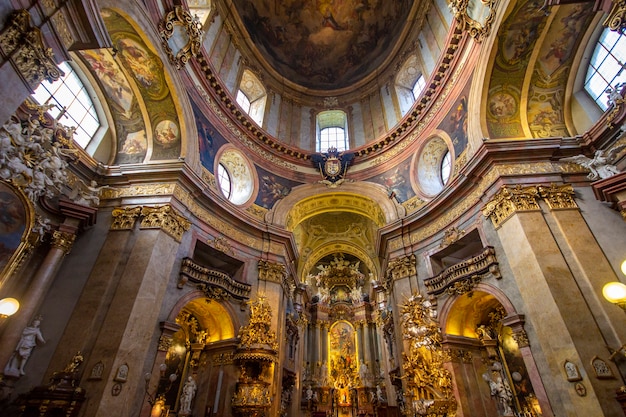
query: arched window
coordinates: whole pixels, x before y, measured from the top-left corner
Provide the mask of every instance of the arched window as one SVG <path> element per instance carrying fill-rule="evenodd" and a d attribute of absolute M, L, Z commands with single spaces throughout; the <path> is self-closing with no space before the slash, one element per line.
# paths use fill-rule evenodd
<path fill-rule="evenodd" d="M 227 199 L 230 199 L 232 194 L 232 183 L 230 175 L 227 169 L 222 163 L 218 163 L 218 183 L 223 194 Z"/>
<path fill-rule="evenodd" d="M 591 58 L 584 85 L 585 89 L 602 110 L 606 111 L 608 107 L 607 100 L 606 91 L 609 87 L 614 88 L 618 86 L 618 84 L 626 82 L 626 35 L 605 28 L 601 35 Z"/>
<path fill-rule="evenodd" d="M 404 63 L 399 71 L 395 81 L 395 88 L 402 116 L 404 116 L 412 107 L 415 102 L 421 95 L 425 88 L 425 78 L 419 67 L 419 62 L 416 55 L 411 55 Z"/>
<path fill-rule="evenodd" d="M 344 151 L 349 149 L 349 144 L 347 128 L 347 118 L 346 113 L 340 110 L 330 110 L 321 112 L 317 116 L 317 129 L 316 152 L 324 152 L 331 148 L 335 148 L 339 151 Z"/>
<path fill-rule="evenodd" d="M 259 80 L 250 70 L 246 69 L 243 72 L 236 99 L 241 108 L 260 126 L 262 126 L 264 117 L 267 94 L 265 89 Z"/>
<path fill-rule="evenodd" d="M 55 105 L 48 110 L 49 114 L 56 118 L 61 115 L 60 122 L 67 126 L 76 127 L 74 138 L 77 144 L 84 148 L 88 146 L 101 125 L 98 115 L 88 92 L 74 69 L 67 61 L 58 66 L 66 74 L 53 83 L 44 80 L 34 92 L 33 97 L 40 105 Z"/>
<path fill-rule="evenodd" d="M 451 155 L 449 150 L 447 150 L 443 157 L 441 161 L 440 169 L 440 173 L 442 182 L 442 184 L 446 185 L 450 177 L 451 171 Z"/>

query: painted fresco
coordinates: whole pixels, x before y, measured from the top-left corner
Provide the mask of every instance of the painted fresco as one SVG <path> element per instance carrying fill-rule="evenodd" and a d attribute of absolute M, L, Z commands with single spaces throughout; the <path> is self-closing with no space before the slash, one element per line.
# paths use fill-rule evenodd
<path fill-rule="evenodd" d="M 288 195 L 293 187 L 302 184 L 285 178 L 277 176 L 257 166 L 257 173 L 259 180 L 259 189 L 255 204 L 270 210 L 274 205 L 277 202 Z"/>
<path fill-rule="evenodd" d="M 336 381 L 340 376 L 348 374 L 355 369 L 357 364 L 356 355 L 356 350 L 355 331 L 351 324 L 345 321 L 338 321 L 329 329 L 329 355 L 331 378 Z"/>
<path fill-rule="evenodd" d="M 583 30 L 591 17 L 592 4 L 574 4 L 565 6 L 559 8 L 548 32 L 540 49 L 540 53 L 531 82 L 531 87 L 529 93 L 527 110 L 529 127 L 534 137 L 569 136 L 564 114 L 565 89 L 571 66 L 573 52 L 577 49 Z"/>
<path fill-rule="evenodd" d="M 410 162 L 411 158 L 408 158 L 393 169 L 368 180 L 369 181 L 383 185 L 387 190 L 390 196 L 394 196 L 399 203 L 403 203 L 416 195 L 411 185 L 410 176 Z"/>
<path fill-rule="evenodd" d="M 409 0 L 393 1 L 323 0 L 315 1 L 293 0 L 278 2 L 235 0 L 235 5 L 252 40 L 272 66 L 284 77 L 305 87 L 317 89 L 334 89 L 351 85 L 378 67 L 388 55 L 402 30 L 413 2 Z"/>
<path fill-rule="evenodd" d="M 4 270 L 10 262 L 11 258 L 20 246 L 21 240 L 26 228 L 27 214 L 26 209 L 22 201 L 15 191 L 3 182 L 0 182 L 0 271 Z"/>
<path fill-rule="evenodd" d="M 452 141 L 455 154 L 458 157 L 466 149 L 468 141 L 467 131 L 468 113 L 468 98 L 470 86 L 472 84 L 468 83 L 444 119 L 438 127 L 438 129 L 446 132 Z"/>
<path fill-rule="evenodd" d="M 214 168 L 215 156 L 218 149 L 228 142 L 217 132 L 213 126 L 200 111 L 193 103 L 194 113 L 198 135 L 200 159 L 202 166 L 214 175 Z"/>
<path fill-rule="evenodd" d="M 569 136 L 564 115 L 565 89 L 574 53 L 584 35 L 584 30 L 592 16 L 592 4 L 576 4 L 564 5 L 558 8 L 549 28 L 545 29 L 547 16 L 541 8 L 544 2 L 532 0 L 521 4 L 517 8 L 506 20 L 500 32 L 498 50 L 491 78 L 487 103 L 487 124 L 490 138 L 524 138 L 526 125 L 534 137 Z M 545 34 L 535 62 L 529 62 L 536 43 L 543 32 Z M 520 92 L 529 74 L 531 78 L 528 97 L 521 97 Z M 521 102 L 527 104 L 526 109 L 520 109 Z M 520 115 L 525 113 L 527 118 L 522 120 Z M 532 71 L 528 70 L 529 65 L 534 67 Z"/>
<path fill-rule="evenodd" d="M 180 155 L 181 145 L 181 130 L 174 102 L 164 77 L 164 67 L 158 56 L 148 47 L 129 22 L 120 15 L 109 9 L 103 9 L 101 13 L 117 54 L 113 57 L 108 51 L 93 52 L 89 51 L 82 53 L 112 103 L 121 109 L 112 112 L 115 123 L 118 140 L 115 164 L 139 163 L 143 162 L 151 149 L 150 160 L 160 160 L 175 159 Z M 131 97 L 133 85 L 140 94 L 137 98 L 142 101 L 150 121 L 144 121 L 136 100 Z M 128 78 L 119 74 L 128 74 Z M 107 73 L 115 71 L 115 75 Z M 124 70 L 119 72 L 119 66 Z"/>
<path fill-rule="evenodd" d="M 87 64 L 106 97 L 110 112 L 115 125 L 115 131 L 118 139 L 117 152 L 115 163 L 119 164 L 142 163 L 145 159 L 148 147 L 145 125 L 137 98 L 132 89 L 131 85 L 119 63 L 107 48 L 98 50 L 92 50 L 80 51 L 80 55 Z"/>

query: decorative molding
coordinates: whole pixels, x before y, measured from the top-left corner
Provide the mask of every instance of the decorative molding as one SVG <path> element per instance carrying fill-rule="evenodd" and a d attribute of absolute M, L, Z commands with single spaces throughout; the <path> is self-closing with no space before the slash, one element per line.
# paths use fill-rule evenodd
<path fill-rule="evenodd" d="M 120 187 L 104 189 L 101 192 L 100 197 L 107 200 L 127 197 L 146 196 L 169 195 L 173 194 L 177 184 L 171 183 L 166 183 L 164 184 L 135 185 L 128 187 Z"/>
<path fill-rule="evenodd" d="M 465 230 L 460 230 L 456 227 L 451 227 L 444 232 L 444 235 L 440 244 L 440 248 L 446 247 L 458 241 L 461 237 L 465 235 Z"/>
<path fill-rule="evenodd" d="M 71 249 L 76 238 L 76 235 L 71 233 L 59 231 L 58 230 L 53 232 L 51 240 L 51 246 L 63 250 L 66 255 L 70 253 Z"/>
<path fill-rule="evenodd" d="M 167 352 L 172 345 L 173 341 L 172 338 L 165 335 L 161 335 L 159 338 L 158 345 L 158 351 L 160 351 Z"/>
<path fill-rule="evenodd" d="M 549 187 L 543 186 L 538 187 L 539 194 L 548 205 L 551 210 L 564 209 L 579 209 L 574 198 L 575 197 L 575 193 L 571 184 L 558 185 L 552 183 Z"/>
<path fill-rule="evenodd" d="M 455 17 L 463 27 L 477 42 L 480 42 L 488 36 L 491 30 L 491 27 L 495 19 L 495 0 L 480 0 L 483 6 L 487 7 L 489 11 L 488 15 L 480 22 L 470 17 L 468 12 L 470 0 L 452 0 L 449 5 L 450 8 Z M 477 8 L 477 4 L 472 4 L 473 8 Z M 473 3 L 478 3 L 478 0 L 477 0 Z"/>
<path fill-rule="evenodd" d="M 159 25 L 159 33 L 161 37 L 162 45 L 171 63 L 179 70 L 183 68 L 191 57 L 196 57 L 202 45 L 202 24 L 187 10 L 180 6 L 175 6 L 173 11 L 166 14 L 163 20 Z M 173 48 L 179 48 L 174 52 Z"/>
<path fill-rule="evenodd" d="M 284 264 L 278 263 L 273 263 L 268 261 L 258 260 L 258 266 L 259 280 L 265 280 L 265 281 L 277 283 L 282 285 L 284 280 L 286 276 L 286 268 Z"/>
<path fill-rule="evenodd" d="M 389 292 L 394 281 L 407 278 L 413 277 L 417 275 L 416 258 L 414 254 L 401 257 L 389 261 L 386 272 L 383 287 Z"/>
<path fill-rule="evenodd" d="M 112 210 L 112 222 L 110 230 L 131 230 L 134 228 L 136 221 L 141 213 L 141 207 L 120 207 Z"/>
<path fill-rule="evenodd" d="M 180 242 L 185 231 L 190 230 L 191 222 L 181 215 L 177 213 L 175 209 L 169 205 L 155 207 L 143 206 L 141 210 L 141 214 L 143 217 L 141 221 L 140 228 L 145 229 L 152 229 L 159 228 L 172 237 L 178 242 Z"/>
<path fill-rule="evenodd" d="M 233 254 L 233 250 L 228 239 L 222 236 L 218 236 L 211 240 L 207 240 L 207 243 L 212 247 L 221 252 L 226 254 L 231 255 Z"/>
<path fill-rule="evenodd" d="M 13 64 L 24 79 L 33 90 L 45 79 L 52 83 L 64 75 L 55 62 L 51 48 L 46 47 L 42 33 L 38 28 L 31 26 L 30 22 L 31 16 L 27 10 L 22 9 L 14 12 L 11 16 L 4 29 L 0 34 L 0 48 L 2 52 Z"/>
<path fill-rule="evenodd" d="M 220 353 L 218 354 L 214 354 L 212 358 L 212 363 L 215 365 L 229 365 L 234 363 L 234 354 L 232 353 Z"/>
<path fill-rule="evenodd" d="M 512 337 L 515 341 L 517 344 L 519 348 L 527 347 L 531 346 L 526 331 L 522 329 L 515 331 L 512 333 Z"/>
<path fill-rule="evenodd" d="M 508 186 L 503 186 L 497 194 L 487 204 L 482 211 L 484 216 L 491 219 L 494 227 L 498 228 L 502 223 L 514 214 L 518 212 L 535 211 L 539 211 L 540 208 L 537 202 L 537 198 L 539 194 L 539 189 L 535 186 L 522 187 L 520 184 L 512 188 Z"/>
<path fill-rule="evenodd" d="M 494 248 L 488 246 L 478 255 L 462 261 L 447 268 L 437 275 L 433 277 L 425 279 L 424 284 L 429 295 L 439 295 L 445 292 L 449 294 L 455 294 L 460 295 L 470 291 L 485 276 L 489 274 L 498 279 L 501 278 L 499 267 Z"/>
<path fill-rule="evenodd" d="M 223 292 L 215 290 L 212 288 L 220 289 L 224 291 L 231 297 L 237 300 L 241 300 L 248 299 L 251 291 L 251 285 L 236 281 L 226 274 L 222 272 L 203 267 L 197 264 L 191 258 L 185 258 L 182 263 L 180 273 L 178 288 L 182 289 L 189 280 L 200 285 L 202 290 L 204 290 L 208 297 L 213 296 L 213 299 L 223 299 Z"/>
<path fill-rule="evenodd" d="M 607 27 L 611 30 L 622 34 L 626 32 L 626 0 L 614 0 L 611 11 L 603 23 L 603 25 Z"/>

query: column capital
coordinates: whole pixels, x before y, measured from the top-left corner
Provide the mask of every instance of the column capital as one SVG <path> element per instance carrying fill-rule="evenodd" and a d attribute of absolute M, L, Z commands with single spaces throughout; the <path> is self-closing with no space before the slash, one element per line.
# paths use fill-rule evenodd
<path fill-rule="evenodd" d="M 551 210 L 560 209 L 579 209 L 574 198 L 575 197 L 575 193 L 571 184 L 564 184 L 562 185 L 552 184 L 549 186 L 539 186 L 538 189 L 540 195 L 548 205 Z"/>
<path fill-rule="evenodd" d="M 410 254 L 410 255 L 399 257 L 389 261 L 387 268 L 383 285 L 387 291 L 391 288 L 391 285 L 394 281 L 405 278 L 409 278 L 417 275 L 416 258 L 414 254 Z"/>
<path fill-rule="evenodd" d="M 70 252 L 76 237 L 76 235 L 72 233 L 57 230 L 53 232 L 51 243 L 52 247 L 58 248 L 62 250 L 66 255 Z"/>
<path fill-rule="evenodd" d="M 539 193 L 537 186 L 531 186 L 523 187 L 519 185 L 512 187 L 504 185 L 493 197 L 482 210 L 483 215 L 491 219 L 494 227 L 498 227 L 507 219 L 517 212 L 538 211 L 540 210 L 537 200 Z"/>
<path fill-rule="evenodd" d="M 271 282 L 274 282 L 282 285 L 283 281 L 286 277 L 286 268 L 284 264 L 267 261 L 263 260 L 258 260 L 258 267 L 259 279 Z"/>
<path fill-rule="evenodd" d="M 141 213 L 141 207 L 120 207 L 112 209 L 112 223 L 110 229 L 113 230 L 131 230 L 134 228 L 136 221 Z"/>
<path fill-rule="evenodd" d="M 191 222 L 181 215 L 170 205 L 164 205 L 162 206 L 156 206 L 152 207 L 148 206 L 143 206 L 141 209 L 141 214 L 143 217 L 141 221 L 140 228 L 145 229 L 152 229 L 156 228 L 161 229 L 177 241 L 180 242 L 185 231 L 189 230 Z"/>

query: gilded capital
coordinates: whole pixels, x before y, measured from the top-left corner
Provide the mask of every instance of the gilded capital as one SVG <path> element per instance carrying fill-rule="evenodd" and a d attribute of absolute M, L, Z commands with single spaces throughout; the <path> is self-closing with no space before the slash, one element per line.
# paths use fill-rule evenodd
<path fill-rule="evenodd" d="M 521 330 L 514 332 L 513 331 L 512 337 L 516 342 L 520 348 L 530 346 L 530 345 L 527 334 L 522 328 Z"/>
<path fill-rule="evenodd" d="M 578 207 L 574 199 L 575 193 L 571 184 L 560 185 L 552 184 L 549 187 L 543 186 L 538 187 L 540 195 L 552 210 L 559 209 L 577 209 Z"/>
<path fill-rule="evenodd" d="M 58 248 L 62 250 L 67 254 L 69 253 L 72 247 L 76 237 L 76 235 L 71 233 L 66 232 L 62 232 L 57 230 L 53 232 L 52 239 L 51 244 L 52 242 L 52 247 Z"/>
<path fill-rule="evenodd" d="M 286 268 L 284 264 L 276 263 L 268 262 L 270 261 L 259 260 L 258 267 L 259 279 L 271 282 L 274 282 L 282 285 L 283 280 L 286 276 Z"/>
<path fill-rule="evenodd" d="M 189 229 L 191 224 L 189 220 L 177 213 L 175 209 L 169 205 L 155 207 L 143 206 L 141 210 L 141 215 L 143 216 L 140 227 L 143 229 L 161 229 L 176 240 L 177 242 L 181 241 L 183 233 Z"/>
<path fill-rule="evenodd" d="M 503 222 L 517 212 L 530 211 L 536 211 L 541 210 L 536 200 L 540 192 L 536 186 L 523 187 L 519 185 L 512 188 L 504 185 L 499 192 L 487 204 L 482 210 L 483 216 L 491 218 L 492 222 L 497 229 Z"/>
<path fill-rule="evenodd" d="M 112 223 L 110 229 L 113 230 L 132 230 L 141 212 L 141 207 L 122 207 L 113 209 L 112 214 Z"/>
<path fill-rule="evenodd" d="M 408 278 L 417 275 L 416 262 L 416 258 L 414 254 L 406 256 L 397 258 L 390 261 L 387 267 L 386 278 L 387 276 L 387 281 L 395 281 L 399 279 Z"/>
<path fill-rule="evenodd" d="M 158 351 L 162 351 L 167 352 L 171 346 L 172 344 L 172 338 L 164 335 L 161 335 L 159 339 L 158 346 Z"/>

